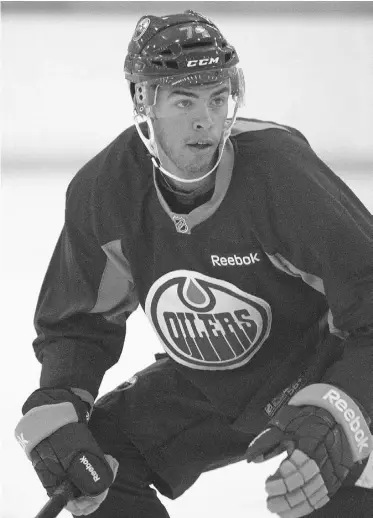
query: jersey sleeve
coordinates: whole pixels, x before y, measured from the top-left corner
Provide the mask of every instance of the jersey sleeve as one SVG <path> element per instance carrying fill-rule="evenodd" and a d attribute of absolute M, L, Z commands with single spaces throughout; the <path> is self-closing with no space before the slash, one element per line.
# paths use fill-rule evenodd
<path fill-rule="evenodd" d="M 96 212 L 100 204 L 95 195 L 95 186 L 81 180 L 73 180 L 68 189 L 66 199 L 65 222 L 47 271 L 38 300 L 35 317 L 35 327 L 38 335 L 33 344 L 37 358 L 42 364 L 41 387 L 71 387 L 87 390 L 95 399 L 105 371 L 118 361 L 123 347 L 128 316 L 138 305 L 137 297 L 128 262 L 123 254 L 120 241 L 115 239 L 103 242 L 99 223 L 100 215 Z"/>
<path fill-rule="evenodd" d="M 288 273 L 300 276 L 307 283 L 325 295 L 329 308 L 329 326 L 332 332 L 339 334 L 343 339 L 343 355 L 325 374 L 323 381 L 338 386 L 362 403 L 372 419 L 373 417 L 373 295 L 373 217 L 345 183 L 315 154 L 307 143 L 298 138 L 286 136 L 276 148 L 276 152 L 268 151 L 272 157 L 269 175 L 259 188 L 258 195 L 267 200 L 263 205 L 258 228 L 265 241 L 269 227 L 272 241 L 269 246 L 271 258 Z"/>

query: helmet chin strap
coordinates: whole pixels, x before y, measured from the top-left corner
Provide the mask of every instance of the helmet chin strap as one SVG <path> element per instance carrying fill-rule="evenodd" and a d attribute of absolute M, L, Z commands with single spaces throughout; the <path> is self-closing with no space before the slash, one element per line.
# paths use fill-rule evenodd
<path fill-rule="evenodd" d="M 200 177 L 191 179 L 182 178 L 168 171 L 162 166 L 156 141 L 152 121 L 149 115 L 139 115 L 135 107 L 134 116 L 134 120 L 137 131 L 144 144 L 150 153 L 152 157 L 151 159 L 154 166 L 160 170 L 163 174 L 172 179 L 181 183 L 193 183 L 204 180 L 206 178 L 214 172 L 218 166 L 221 160 L 226 142 L 230 135 L 237 116 L 238 106 L 238 102 L 236 102 L 234 112 L 230 123 L 228 127 L 224 129 L 219 145 L 219 153 L 215 164 L 212 169 Z M 145 136 L 140 127 L 140 122 L 144 121 L 144 118 L 147 123 L 149 130 L 149 139 Z"/>

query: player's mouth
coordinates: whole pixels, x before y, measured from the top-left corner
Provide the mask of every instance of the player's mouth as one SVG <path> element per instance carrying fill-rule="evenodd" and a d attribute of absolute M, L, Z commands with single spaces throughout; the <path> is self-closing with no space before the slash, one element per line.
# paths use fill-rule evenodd
<path fill-rule="evenodd" d="M 187 146 L 195 151 L 204 151 L 209 150 L 213 148 L 213 142 L 210 140 L 199 140 L 187 144 Z"/>

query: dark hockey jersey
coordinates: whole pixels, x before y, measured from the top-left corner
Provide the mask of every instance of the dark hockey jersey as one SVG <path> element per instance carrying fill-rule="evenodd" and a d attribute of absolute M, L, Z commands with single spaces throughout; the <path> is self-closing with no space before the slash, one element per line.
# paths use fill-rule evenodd
<path fill-rule="evenodd" d="M 319 381 L 335 384 L 362 403 L 373 418 L 373 217 L 346 185 L 317 157 L 302 134 L 291 127 L 250 119 L 237 119 L 216 174 L 215 189 L 210 199 L 187 214 L 173 213 L 164 198 L 149 156 L 134 127 L 130 127 L 79 171 L 67 189 L 65 223 L 42 287 L 37 307 L 35 324 L 38 335 L 33 345 L 42 367 L 41 386 L 67 386 L 85 389 L 96 397 L 104 373 L 119 359 L 124 342 L 127 318 L 140 304 L 148 316 L 163 347 L 184 377 L 194 383 L 218 409 L 235 419 L 249 410 L 270 414 L 292 393 L 304 384 Z"/>

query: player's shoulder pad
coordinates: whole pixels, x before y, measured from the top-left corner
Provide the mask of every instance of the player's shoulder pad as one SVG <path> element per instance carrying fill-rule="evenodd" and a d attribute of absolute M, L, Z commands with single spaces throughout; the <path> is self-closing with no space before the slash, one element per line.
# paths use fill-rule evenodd
<path fill-rule="evenodd" d="M 142 145 L 141 140 L 139 139 L 137 131 L 133 124 L 121 133 L 105 147 L 84 164 L 77 172 L 70 183 L 69 187 L 73 186 L 77 183 L 84 181 L 94 180 L 101 175 L 106 177 L 109 171 L 114 171 L 121 161 L 122 156 L 127 156 L 132 154 L 136 154 L 139 144 Z"/>
<path fill-rule="evenodd" d="M 66 192 L 66 197 L 67 207 L 71 210 L 78 210 L 90 205 L 96 193 L 100 197 L 104 191 L 110 192 L 117 190 L 117 184 L 121 182 L 125 176 L 126 171 L 136 168 L 135 162 L 143 153 L 144 146 L 139 138 L 135 126 L 131 126 L 121 133 L 109 144 L 80 168 L 69 183 Z"/>
<path fill-rule="evenodd" d="M 281 124 L 271 121 L 265 121 L 257 119 L 251 118 L 238 117 L 233 127 L 230 135 L 234 138 L 235 137 L 243 136 L 246 134 L 250 134 L 250 136 L 257 135 L 255 134 L 261 135 L 267 130 L 271 130 L 277 133 L 287 133 L 290 137 L 290 135 L 298 137 L 302 140 L 308 144 L 309 143 L 305 136 L 297 129 L 290 126 Z"/>

